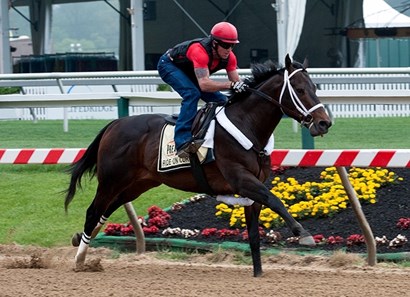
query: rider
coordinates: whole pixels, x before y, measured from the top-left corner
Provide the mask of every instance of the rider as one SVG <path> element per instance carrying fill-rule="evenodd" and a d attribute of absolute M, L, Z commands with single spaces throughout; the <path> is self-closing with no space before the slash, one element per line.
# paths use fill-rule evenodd
<path fill-rule="evenodd" d="M 194 139 L 191 133 L 191 129 L 197 110 L 198 101 L 201 99 L 206 102 L 215 102 L 222 103 L 226 101 L 226 97 L 219 91 L 230 89 L 238 93 L 244 91 L 247 86 L 240 79 L 237 70 L 237 62 L 236 57 L 232 50 L 235 44 L 239 43 L 236 27 L 227 22 L 220 22 L 214 25 L 208 37 L 185 41 L 177 45 L 165 52 L 159 60 L 157 68 L 162 79 L 172 87 L 182 98 L 180 113 L 176 123 L 174 139 L 178 157 L 188 157 L 190 153 L 195 153 L 202 143 L 202 140 Z M 229 80 L 225 82 L 221 82 L 210 79 L 209 75 L 221 69 L 225 69 Z"/>

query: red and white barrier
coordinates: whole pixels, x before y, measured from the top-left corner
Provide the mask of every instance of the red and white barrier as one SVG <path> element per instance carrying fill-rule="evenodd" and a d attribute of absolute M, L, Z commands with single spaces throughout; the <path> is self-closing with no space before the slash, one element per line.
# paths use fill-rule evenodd
<path fill-rule="evenodd" d="M 410 168 L 410 149 L 399 149 L 395 150 L 385 149 L 361 149 L 339 150 L 321 150 L 317 149 L 311 150 L 294 149 L 290 150 L 275 149 L 271 155 L 271 164 L 274 166 L 327 167 L 331 166 L 362 167 L 405 167 Z M 80 159 L 86 150 L 77 148 L 62 149 L 55 148 L 51 149 L 0 149 L 0 164 L 68 164 L 73 163 Z"/>
<path fill-rule="evenodd" d="M 410 149 L 399 149 L 395 150 L 383 149 L 369 149 L 335 150 L 296 150 L 283 150 L 277 149 L 272 152 L 271 157 L 271 164 L 274 166 L 292 166 L 307 167 L 311 166 L 320 167 L 327 167 L 331 166 L 342 167 L 404 167 L 410 168 Z"/>
<path fill-rule="evenodd" d="M 80 148 L 82 149 L 75 148 L 65 149 L 54 148 L 52 149 L 0 149 L 0 164 L 70 164 L 75 162 L 79 160 L 87 149 Z"/>

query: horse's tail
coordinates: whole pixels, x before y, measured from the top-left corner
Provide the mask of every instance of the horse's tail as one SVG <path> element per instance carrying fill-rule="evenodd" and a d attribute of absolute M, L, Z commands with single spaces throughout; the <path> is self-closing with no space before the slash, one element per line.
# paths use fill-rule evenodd
<path fill-rule="evenodd" d="M 97 169 L 97 159 L 100 142 L 105 132 L 108 128 L 113 122 L 111 122 L 103 128 L 88 147 L 83 156 L 75 163 L 71 165 L 67 171 L 71 176 L 70 183 L 68 189 L 64 192 L 66 193 L 65 202 L 65 209 L 67 212 L 68 206 L 74 197 L 76 192 L 77 186 L 82 189 L 81 181 L 84 173 L 88 173 L 91 179 L 95 176 Z"/>

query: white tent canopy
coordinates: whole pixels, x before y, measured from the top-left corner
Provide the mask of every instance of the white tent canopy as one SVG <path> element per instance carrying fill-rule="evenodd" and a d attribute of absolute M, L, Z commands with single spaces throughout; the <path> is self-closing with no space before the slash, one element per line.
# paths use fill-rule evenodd
<path fill-rule="evenodd" d="M 363 0 L 363 15 L 366 27 L 369 28 L 395 27 L 410 27 L 410 17 L 397 11 L 383 0 Z"/>
<path fill-rule="evenodd" d="M 299 42 L 300 37 L 303 27 L 305 12 L 306 4 L 306 0 L 289 0 L 287 1 L 281 0 L 276 1 L 276 6 L 274 6 L 277 11 L 277 28 L 278 50 L 278 55 L 279 59 L 283 59 L 287 53 L 292 57 L 295 52 Z"/>

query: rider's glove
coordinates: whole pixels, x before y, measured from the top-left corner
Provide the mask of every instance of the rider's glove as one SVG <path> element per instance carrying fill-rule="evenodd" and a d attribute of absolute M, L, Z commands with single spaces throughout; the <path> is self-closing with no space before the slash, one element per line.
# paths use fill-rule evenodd
<path fill-rule="evenodd" d="M 236 93 L 240 93 L 246 91 L 246 90 L 248 87 L 249 86 L 245 83 L 241 81 L 236 81 L 238 82 L 231 82 L 231 88 L 230 86 L 231 90 L 232 90 Z"/>

